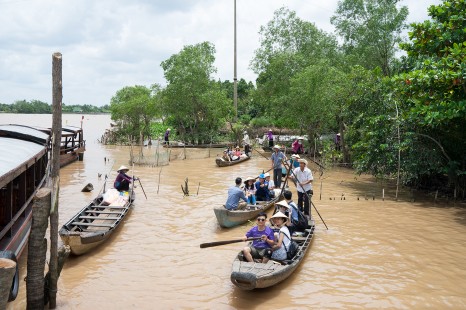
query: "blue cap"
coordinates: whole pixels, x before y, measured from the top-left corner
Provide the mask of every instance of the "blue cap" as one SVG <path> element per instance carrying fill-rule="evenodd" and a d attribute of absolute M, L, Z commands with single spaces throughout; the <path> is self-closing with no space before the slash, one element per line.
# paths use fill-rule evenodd
<path fill-rule="evenodd" d="M 264 174 L 260 174 L 259 177 L 260 178 L 265 178 L 265 175 Z"/>

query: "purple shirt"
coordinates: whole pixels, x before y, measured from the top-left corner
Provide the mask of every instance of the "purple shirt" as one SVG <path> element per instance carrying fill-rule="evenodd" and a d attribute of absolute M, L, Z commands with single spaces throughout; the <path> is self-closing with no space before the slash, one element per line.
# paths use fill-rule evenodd
<path fill-rule="evenodd" d="M 261 237 L 262 235 L 266 235 L 269 240 L 274 240 L 274 234 L 273 230 L 269 227 L 265 225 L 265 230 L 261 231 L 259 231 L 257 226 L 256 226 L 252 228 L 246 233 L 246 237 L 250 238 Z M 271 246 L 266 242 L 259 239 L 253 241 L 252 246 L 256 247 L 257 248 L 271 248 Z"/>
<path fill-rule="evenodd" d="M 267 134 L 269 140 L 273 140 L 273 133 L 269 131 Z"/>

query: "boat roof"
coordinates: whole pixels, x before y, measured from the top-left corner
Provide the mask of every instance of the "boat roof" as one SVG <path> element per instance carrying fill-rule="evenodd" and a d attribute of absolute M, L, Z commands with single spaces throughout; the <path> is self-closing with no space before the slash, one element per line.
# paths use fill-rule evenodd
<path fill-rule="evenodd" d="M 64 126 L 63 128 L 62 126 L 62 131 L 69 132 L 70 132 L 76 133 L 81 131 L 83 130 L 79 127 L 75 126 Z"/>
<path fill-rule="evenodd" d="M 6 125 L 0 125 L 0 137 L 9 137 L 14 138 L 20 140 L 24 140 L 36 143 L 42 145 L 42 146 L 48 143 L 49 139 L 49 135 L 35 128 L 27 126 L 21 125 L 10 124 Z"/>
<path fill-rule="evenodd" d="M 0 177 L 10 171 L 15 169 L 42 151 L 45 147 L 36 143 L 17 139 L 13 138 L 0 138 L 0 150 L 2 150 L 0 153 Z"/>

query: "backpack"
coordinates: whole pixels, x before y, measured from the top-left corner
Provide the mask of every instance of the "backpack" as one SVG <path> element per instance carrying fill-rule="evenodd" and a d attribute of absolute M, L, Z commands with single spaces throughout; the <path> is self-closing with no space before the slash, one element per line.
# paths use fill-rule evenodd
<path fill-rule="evenodd" d="M 308 221 L 308 220 L 304 214 L 304 213 L 299 210 L 294 204 L 290 204 L 290 205 L 298 214 L 298 219 L 297 221 L 292 218 L 292 222 L 295 231 L 303 231 L 308 228 L 309 228 Z"/>
<path fill-rule="evenodd" d="M 284 234 L 285 236 L 286 237 L 291 241 L 288 250 L 287 247 L 286 248 L 285 244 L 283 244 L 287 253 L 287 259 L 290 260 L 296 255 L 299 249 L 299 245 L 293 240 L 289 238 L 286 234 Z"/>

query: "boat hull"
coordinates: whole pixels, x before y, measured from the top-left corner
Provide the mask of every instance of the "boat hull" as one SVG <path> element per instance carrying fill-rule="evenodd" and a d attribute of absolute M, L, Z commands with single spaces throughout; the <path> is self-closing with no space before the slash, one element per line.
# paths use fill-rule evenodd
<path fill-rule="evenodd" d="M 218 167 L 225 167 L 235 165 L 248 160 L 251 158 L 249 157 L 245 157 L 243 158 L 238 159 L 240 160 L 228 161 L 224 160 L 221 158 L 216 158 L 216 160 L 215 160 Z"/>
<path fill-rule="evenodd" d="M 244 261 L 241 251 L 232 263 L 232 272 L 230 278 L 232 283 L 239 288 L 245 290 L 250 290 L 269 287 L 277 284 L 285 280 L 296 270 L 303 260 L 310 246 L 313 239 L 315 226 L 313 221 L 310 229 L 306 230 L 307 235 L 304 237 L 292 237 L 299 245 L 299 249 L 296 255 L 291 260 L 281 263 L 270 260 L 266 264 Z"/>
<path fill-rule="evenodd" d="M 234 227 L 244 223 L 251 219 L 255 218 L 258 214 L 267 210 L 273 206 L 278 199 L 276 197 L 275 199 L 265 204 L 261 205 L 248 206 L 249 209 L 241 210 L 227 210 L 224 206 L 216 207 L 213 209 L 218 222 L 221 227 L 228 228 Z"/>

